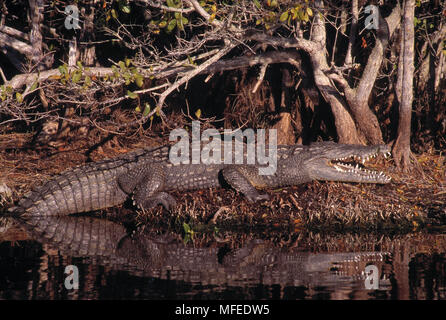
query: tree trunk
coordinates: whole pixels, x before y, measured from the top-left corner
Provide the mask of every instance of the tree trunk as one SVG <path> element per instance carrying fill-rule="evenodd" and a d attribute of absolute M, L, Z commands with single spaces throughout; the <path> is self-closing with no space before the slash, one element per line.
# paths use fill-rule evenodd
<path fill-rule="evenodd" d="M 82 45 L 81 56 L 80 58 L 85 66 L 94 66 L 96 63 L 96 57 L 95 44 L 92 44 L 95 40 L 94 23 L 95 7 L 99 0 L 92 0 L 86 3 L 89 5 L 89 13 L 85 13 L 85 17 L 84 26 L 82 30 L 80 38 L 80 42 L 85 43 L 89 43 L 85 45 Z"/>
<path fill-rule="evenodd" d="M 358 4 L 358 0 L 353 0 L 351 3 L 351 7 L 352 17 L 351 26 L 347 51 L 344 64 L 348 65 L 352 64 L 353 58 L 352 54 L 352 50 L 355 44 L 356 40 L 356 33 L 358 28 L 359 12 Z"/>
<path fill-rule="evenodd" d="M 402 77 L 401 81 L 397 81 L 401 84 L 401 94 L 399 110 L 399 117 L 398 134 L 396 142 L 393 149 L 393 154 L 397 167 L 404 170 L 409 170 L 411 152 L 410 149 L 410 139 L 411 117 L 413 94 L 414 58 L 414 16 L 415 0 L 406 0 L 404 7 L 403 21 L 402 38 L 403 44 L 401 48 L 401 55 L 403 64 L 398 67 L 403 69 L 401 73 Z"/>
<path fill-rule="evenodd" d="M 33 56 L 29 57 L 32 64 L 31 70 L 35 69 L 38 70 L 42 70 L 43 68 L 41 62 L 43 58 L 42 39 L 41 24 L 43 19 L 42 10 L 43 12 L 42 0 L 29 0 L 29 13 L 31 25 L 31 28 L 29 37 L 32 48 L 32 55 Z"/>
<path fill-rule="evenodd" d="M 44 19 L 43 15 L 44 7 L 44 0 L 29 0 L 30 11 L 29 11 L 31 26 L 29 37 L 30 42 L 32 49 L 32 53 L 30 57 L 29 57 L 32 64 L 31 70 L 38 70 L 40 71 L 50 67 L 49 62 L 50 64 L 50 59 L 44 59 L 43 46 L 43 39 L 41 27 Z"/>
<path fill-rule="evenodd" d="M 359 129 L 365 136 L 370 143 L 375 144 L 380 144 L 383 142 L 381 130 L 377 118 L 370 108 L 368 102 L 371 93 L 383 60 L 384 54 L 389 38 L 395 29 L 400 19 L 401 13 L 398 3 L 389 17 L 385 20 L 378 11 L 379 21 L 375 46 L 372 51 L 369 57 L 358 86 L 353 91 L 345 90 L 345 96 L 353 115 Z"/>
<path fill-rule="evenodd" d="M 365 143 L 365 139 L 359 135 L 355 123 L 346 106 L 341 95 L 337 91 L 333 84 L 323 70 L 329 70 L 329 68 L 325 54 L 326 36 L 325 26 L 323 21 L 317 13 L 314 20 L 314 27 L 311 39 L 319 46 L 320 50 L 315 54 L 310 57 L 314 71 L 314 77 L 316 85 L 324 98 L 331 107 L 335 120 L 335 124 L 338 136 L 338 140 L 340 143 L 361 144 Z M 322 1 L 316 1 L 316 4 L 322 11 L 323 7 Z"/>

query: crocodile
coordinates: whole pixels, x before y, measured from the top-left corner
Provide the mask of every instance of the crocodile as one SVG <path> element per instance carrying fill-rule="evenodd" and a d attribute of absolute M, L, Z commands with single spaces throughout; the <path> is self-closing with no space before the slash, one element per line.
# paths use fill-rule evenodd
<path fill-rule="evenodd" d="M 232 246 L 227 243 L 212 244 L 186 243 L 176 233 L 168 232 L 160 234 L 158 230 L 148 228 L 128 229 L 121 224 L 107 219 L 84 216 L 23 216 L 12 218 L 30 234 L 31 238 L 43 244 L 48 253 L 74 258 L 79 257 L 86 259 L 88 265 L 106 266 L 107 270 L 120 270 L 139 276 L 179 280 L 196 284 L 212 285 L 222 287 L 230 284 L 241 285 L 252 285 L 257 283 L 272 284 L 281 284 L 285 286 L 341 284 L 360 279 L 364 280 L 363 271 L 367 263 L 381 264 L 392 256 L 388 251 L 342 252 L 315 253 L 291 246 L 283 245 L 279 247 L 271 240 L 258 239 L 254 237 Z M 65 268 L 64 264 L 57 264 L 56 268 Z M 57 260 L 67 262 L 67 258 Z"/>
<path fill-rule="evenodd" d="M 257 189 L 274 188 L 292 186 L 316 180 L 362 183 L 370 183 L 385 184 L 390 182 L 391 178 L 382 172 L 365 169 L 364 164 L 367 160 L 380 154 L 389 155 L 389 148 L 385 145 L 368 146 L 339 144 L 332 142 L 319 142 L 308 145 L 277 145 L 277 164 L 274 174 L 264 175 L 259 173 L 260 164 L 228 164 L 222 163 L 200 164 L 171 163 L 169 155 L 171 146 L 141 149 L 124 154 L 112 159 L 101 160 L 70 169 L 52 178 L 23 197 L 16 206 L 8 211 L 18 215 L 66 215 L 103 209 L 123 204 L 130 196 L 138 208 L 146 210 L 162 204 L 168 210 L 176 205 L 176 201 L 169 191 L 181 191 L 228 186 L 243 194 L 251 202 L 270 199 L 268 194 L 260 194 Z"/>

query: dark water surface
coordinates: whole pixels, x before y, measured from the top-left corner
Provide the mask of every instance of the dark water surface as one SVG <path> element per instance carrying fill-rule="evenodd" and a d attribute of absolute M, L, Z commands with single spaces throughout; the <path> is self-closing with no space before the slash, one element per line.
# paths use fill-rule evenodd
<path fill-rule="evenodd" d="M 145 229 L 132 232 L 122 225 L 105 219 L 85 217 L 57 217 L 53 218 L 34 218 L 0 229 L 0 299 L 286 299 L 446 299 L 446 234 L 417 233 L 401 235 L 345 234 L 326 235 L 306 233 L 276 234 L 271 232 L 232 234 L 218 232 L 214 235 L 196 235 L 186 242 L 182 235 Z M 78 284 L 78 289 L 72 288 L 74 284 Z M 70 268 L 75 272 L 68 274 Z"/>

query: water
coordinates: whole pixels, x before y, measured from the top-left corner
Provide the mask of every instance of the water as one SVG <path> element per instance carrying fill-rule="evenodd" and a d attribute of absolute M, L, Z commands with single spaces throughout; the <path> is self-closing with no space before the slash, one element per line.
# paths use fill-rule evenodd
<path fill-rule="evenodd" d="M 181 234 L 146 229 L 133 232 L 122 225 L 108 220 L 86 217 L 34 218 L 3 230 L 0 234 L 0 299 L 7 299 L 260 299 L 446 299 L 446 234 L 417 233 L 401 235 L 344 234 L 328 235 L 305 233 L 268 232 L 197 234 L 192 238 L 185 239 Z M 67 266 L 76 272 L 67 274 Z"/>

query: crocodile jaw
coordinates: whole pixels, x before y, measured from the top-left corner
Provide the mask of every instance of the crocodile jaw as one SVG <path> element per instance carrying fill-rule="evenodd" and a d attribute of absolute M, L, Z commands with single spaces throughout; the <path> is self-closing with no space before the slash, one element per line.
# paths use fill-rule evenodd
<path fill-rule="evenodd" d="M 354 164 L 334 163 L 329 170 L 336 171 L 335 175 L 336 175 L 335 181 L 355 182 L 370 183 L 386 184 L 391 182 L 391 178 L 382 172 L 378 171 L 370 170 L 360 166 L 359 164 L 353 165 Z"/>
<path fill-rule="evenodd" d="M 320 180 L 346 182 L 369 183 L 386 184 L 391 182 L 391 178 L 383 172 L 367 169 L 364 165 L 369 159 L 374 158 L 381 153 L 385 157 L 389 156 L 390 153 L 388 149 L 381 147 L 376 149 L 368 147 L 363 147 L 364 149 L 357 152 L 345 151 L 347 152 L 339 152 L 340 154 L 333 158 L 325 156 L 311 160 L 310 176 L 316 180 Z"/>

